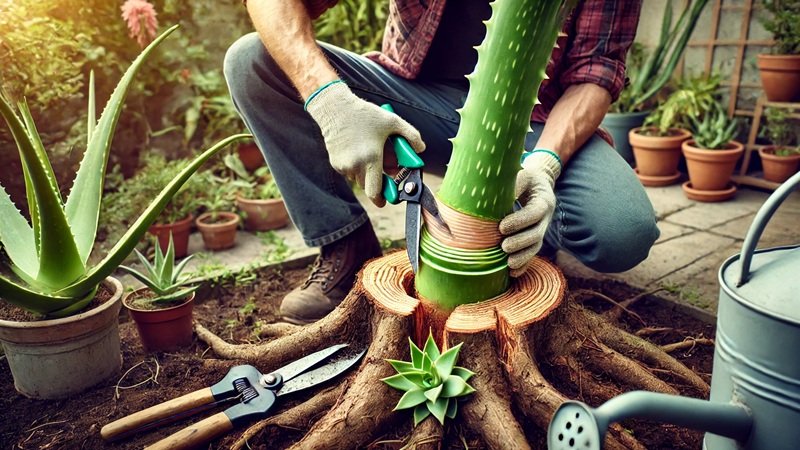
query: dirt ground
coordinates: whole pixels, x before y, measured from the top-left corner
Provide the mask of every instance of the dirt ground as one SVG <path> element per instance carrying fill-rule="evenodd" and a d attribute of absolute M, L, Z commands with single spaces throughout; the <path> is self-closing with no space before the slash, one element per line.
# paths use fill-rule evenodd
<path fill-rule="evenodd" d="M 133 324 L 123 315 L 120 326 L 124 367 L 120 375 L 84 394 L 63 400 L 47 401 L 27 399 L 16 392 L 7 364 L 0 360 L 0 449 L 140 449 L 224 408 L 200 414 L 114 443 L 104 443 L 98 433 L 103 425 L 144 408 L 216 383 L 226 374 L 229 368 L 242 362 L 220 360 L 201 342 L 196 341 L 189 347 L 176 352 L 149 354 L 144 352 Z M 201 290 L 194 314 L 197 321 L 231 342 L 257 342 L 255 334 L 261 324 L 274 322 L 282 295 L 307 276 L 306 268 L 278 271 L 268 269 L 260 272 L 253 281 Z M 626 313 L 625 326 L 634 331 L 647 327 L 665 329 L 650 336 L 651 340 L 662 345 L 680 342 L 689 337 L 714 338 L 714 327 L 645 298 L 632 309 L 639 317 Z M 698 450 L 702 448 L 702 433 L 662 424 L 632 421 L 622 424 L 652 450 Z M 697 346 L 672 353 L 709 382 L 713 357 L 713 346 Z M 624 284 L 570 279 L 570 290 L 586 289 L 596 291 L 620 302 L 638 293 Z M 484 448 L 482 443 L 465 433 L 457 420 L 446 423 L 447 437 L 444 448 Z M 250 442 L 250 448 L 265 449 L 281 448 L 301 437 L 305 430 L 282 429 L 266 442 Z M 411 428 L 410 414 L 407 429 L 389 431 L 367 448 L 390 449 L 399 448 L 398 442 Z M 581 393 L 558 381 L 567 375 L 553 371 L 544 374 L 570 398 L 580 399 L 594 406 L 599 405 L 596 400 L 582 398 Z M 244 430 L 236 429 L 203 448 L 216 449 L 228 448 Z M 543 431 L 530 429 L 529 434 L 535 448 L 545 448 Z M 591 298 L 584 303 L 598 310 L 609 307 L 608 301 Z M 287 401 L 284 408 L 315 394 L 313 389 Z M 278 368 L 258 367 L 264 373 Z"/>

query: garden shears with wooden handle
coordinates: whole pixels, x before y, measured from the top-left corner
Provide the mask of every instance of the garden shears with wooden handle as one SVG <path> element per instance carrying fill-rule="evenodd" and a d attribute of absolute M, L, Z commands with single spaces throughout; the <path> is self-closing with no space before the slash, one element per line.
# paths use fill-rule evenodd
<path fill-rule="evenodd" d="M 152 450 L 173 450 L 193 448 L 217 437 L 239 425 L 269 416 L 273 410 L 278 398 L 325 382 L 342 373 L 357 363 L 367 350 L 356 350 L 345 344 L 329 347 L 306 356 L 268 374 L 262 374 L 254 366 L 242 365 L 233 367 L 221 381 L 213 385 L 154 406 L 105 425 L 101 430 L 101 436 L 108 441 L 115 441 L 152 428 L 184 418 L 222 403 L 237 401 L 235 405 L 188 427 L 146 448 Z"/>
<path fill-rule="evenodd" d="M 400 170 L 393 178 L 386 174 L 383 175 L 383 195 L 388 203 L 397 204 L 402 201 L 406 201 L 406 221 L 405 225 L 407 252 L 413 272 L 417 273 L 419 262 L 419 254 L 420 234 L 422 222 L 421 209 L 424 208 L 449 235 L 449 228 L 440 215 L 433 193 L 422 181 L 422 169 L 424 163 L 404 137 L 398 135 L 394 135 L 389 138 L 396 154 Z M 387 111 L 394 112 L 389 103 L 380 106 Z"/>

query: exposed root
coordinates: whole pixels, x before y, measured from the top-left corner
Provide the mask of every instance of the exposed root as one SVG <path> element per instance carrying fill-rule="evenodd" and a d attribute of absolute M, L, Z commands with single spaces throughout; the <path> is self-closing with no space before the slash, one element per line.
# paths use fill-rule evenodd
<path fill-rule="evenodd" d="M 372 334 L 373 341 L 357 374 L 345 393 L 329 413 L 317 422 L 301 441 L 290 448 L 297 449 L 357 448 L 375 438 L 378 434 L 396 425 L 398 421 L 404 418 L 410 420 L 409 415 L 392 412 L 392 407 L 400 398 L 402 393 L 379 380 L 395 374 L 395 370 L 383 359 L 403 359 L 408 350 L 407 340 L 397 339 L 397 336 L 408 336 L 411 318 L 377 312 Z"/>
<path fill-rule="evenodd" d="M 402 448 L 405 450 L 440 450 L 444 434 L 444 427 L 433 416 L 429 416 L 413 429 L 407 444 Z"/>
<path fill-rule="evenodd" d="M 666 290 L 666 288 L 661 287 L 652 290 L 643 292 L 631 298 L 619 303 L 617 307 L 605 312 L 604 317 L 611 322 L 618 322 L 623 312 L 624 311 L 628 311 L 635 303 L 649 295 L 651 295 L 661 291 Z"/>
<path fill-rule="evenodd" d="M 448 341 L 451 346 L 464 341 L 459 358 L 463 365 L 477 374 L 470 379 L 470 383 L 477 391 L 464 403 L 459 414 L 464 418 L 465 424 L 482 437 L 488 447 L 494 449 L 526 449 L 530 448 L 523 430 L 511 411 L 511 402 L 505 385 L 506 377 L 497 357 L 498 351 L 493 342 L 493 336 L 488 332 L 472 334 L 453 334 L 448 337 Z"/>
<path fill-rule="evenodd" d="M 633 387 L 635 389 L 642 389 L 650 391 L 676 395 L 679 394 L 677 390 L 648 371 L 635 361 L 625 356 L 606 346 L 601 344 L 599 350 L 586 352 L 584 362 L 589 369 L 597 373 L 604 373 L 622 384 Z"/>
<path fill-rule="evenodd" d="M 272 337 L 272 338 L 285 336 L 301 330 L 302 326 L 281 322 L 261 325 L 258 330 L 257 337 L 262 338 Z"/>
<path fill-rule="evenodd" d="M 644 325 L 644 320 L 636 313 L 630 310 L 622 304 L 603 294 L 592 290 L 583 289 L 579 289 L 572 292 L 573 296 L 577 298 L 585 296 L 595 297 L 603 300 L 615 306 L 616 307 L 603 314 L 608 320 L 617 321 L 621 315 L 622 311 L 634 317 Z"/>
<path fill-rule="evenodd" d="M 617 351 L 651 366 L 669 371 L 695 389 L 700 397 L 707 398 L 710 392 L 710 386 L 701 377 L 665 352 L 662 348 L 650 342 L 612 326 L 607 322 L 600 320 L 596 324 L 596 329 L 603 342 Z"/>
<path fill-rule="evenodd" d="M 689 349 L 693 349 L 697 345 L 702 345 L 711 346 L 715 345 L 715 341 L 713 339 L 703 338 L 689 338 L 681 342 L 660 346 L 664 352 L 669 353 L 680 350 Z"/>
<path fill-rule="evenodd" d="M 198 323 L 195 327 L 198 338 L 208 344 L 218 356 L 228 359 L 240 359 L 257 366 L 267 368 L 278 367 L 287 361 L 300 358 L 309 352 L 340 342 L 361 343 L 365 337 L 363 331 L 364 325 L 369 323 L 372 308 L 365 299 L 362 291 L 354 288 L 340 306 L 323 319 L 313 324 L 302 327 L 297 331 L 284 337 L 260 344 L 231 344 L 218 337 Z"/>
<path fill-rule="evenodd" d="M 268 428 L 274 428 L 273 434 L 279 433 L 281 429 L 307 430 L 310 426 L 310 419 L 331 408 L 344 390 L 344 385 L 338 385 L 319 393 L 307 401 L 281 413 L 260 421 L 250 426 L 236 442 L 231 446 L 231 450 L 238 450 L 249 447 L 248 441 L 260 434 L 261 440 L 268 441 L 273 440 L 268 437 L 263 436 Z"/>

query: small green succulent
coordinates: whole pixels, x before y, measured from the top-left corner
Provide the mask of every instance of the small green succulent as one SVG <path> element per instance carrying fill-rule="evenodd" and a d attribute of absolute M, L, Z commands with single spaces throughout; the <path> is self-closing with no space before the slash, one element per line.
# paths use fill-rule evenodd
<path fill-rule="evenodd" d="M 445 417 L 454 418 L 457 411 L 457 397 L 465 396 L 475 391 L 467 382 L 474 374 L 472 371 L 455 365 L 462 344 L 457 345 L 441 354 L 430 334 L 422 351 L 409 339 L 411 354 L 411 362 L 392 360 L 387 360 L 399 374 L 380 380 L 395 388 L 406 392 L 393 410 L 414 408 L 414 420 L 415 426 L 432 413 L 442 425 Z"/>
<path fill-rule="evenodd" d="M 148 301 L 158 304 L 169 304 L 177 300 L 183 299 L 201 286 L 184 287 L 189 281 L 189 277 L 182 273 L 187 264 L 195 255 L 190 255 L 176 266 L 174 246 L 171 234 L 166 253 L 162 253 L 160 245 L 155 245 L 155 257 L 152 263 L 136 249 L 134 250 L 140 262 L 147 271 L 144 273 L 131 267 L 122 265 L 120 269 L 124 270 L 140 281 L 156 295 Z"/>

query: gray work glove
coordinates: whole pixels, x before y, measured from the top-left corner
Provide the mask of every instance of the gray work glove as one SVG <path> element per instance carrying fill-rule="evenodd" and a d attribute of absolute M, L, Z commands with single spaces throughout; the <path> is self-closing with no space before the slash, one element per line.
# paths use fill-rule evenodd
<path fill-rule="evenodd" d="M 561 173 L 561 162 L 554 156 L 546 152 L 533 152 L 523 161 L 523 169 L 518 172 L 515 189 L 517 198 L 522 208 L 508 215 L 502 219 L 499 225 L 500 232 L 505 236 L 501 244 L 502 249 L 509 254 L 508 263 L 511 277 L 518 277 L 524 273 L 529 262 L 541 249 L 546 231 L 551 222 L 556 203 L 554 188 L 555 181 Z"/>
<path fill-rule="evenodd" d="M 369 199 L 379 207 L 385 206 L 385 199 L 382 194 L 382 182 L 384 145 L 390 135 L 400 135 L 406 138 L 414 150 L 419 153 L 425 150 L 425 145 L 416 129 L 397 115 L 383 109 L 358 97 L 342 81 L 329 85 L 316 92 L 306 105 L 307 110 L 320 127 L 328 151 L 330 163 L 335 170 L 349 179 L 354 180 L 360 188 L 364 189 Z"/>

